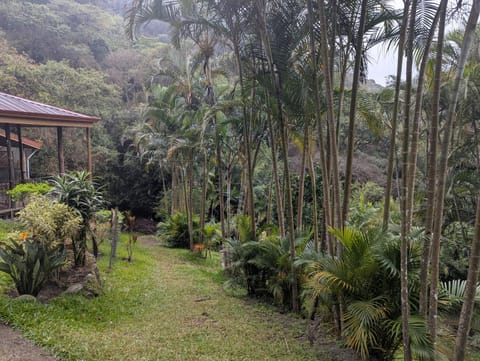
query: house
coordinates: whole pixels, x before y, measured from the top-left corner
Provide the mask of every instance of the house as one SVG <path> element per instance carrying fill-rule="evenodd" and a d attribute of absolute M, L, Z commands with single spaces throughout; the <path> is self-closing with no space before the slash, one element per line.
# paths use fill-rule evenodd
<path fill-rule="evenodd" d="M 4 93 L 0 92 L 0 183 L 6 186 L 0 186 L 0 214 L 8 212 L 12 213 L 14 208 L 10 202 L 7 207 L 2 201 L 1 193 L 13 187 L 20 182 L 25 182 L 29 177 L 29 158 L 41 148 L 41 143 L 22 137 L 22 128 L 51 127 L 57 129 L 57 147 L 58 169 L 59 174 L 65 174 L 63 135 L 63 128 L 73 127 L 85 129 L 85 155 L 87 159 L 87 170 L 92 174 L 91 139 L 91 128 L 100 118 L 78 113 Z"/>

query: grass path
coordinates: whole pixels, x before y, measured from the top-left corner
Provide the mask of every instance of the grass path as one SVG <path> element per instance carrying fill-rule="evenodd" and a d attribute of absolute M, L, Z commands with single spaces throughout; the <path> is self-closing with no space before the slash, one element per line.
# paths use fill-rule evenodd
<path fill-rule="evenodd" d="M 139 247 L 134 254 L 134 263 L 129 263 L 118 260 L 110 273 L 105 272 L 105 294 L 95 299 L 87 300 L 80 296 L 61 297 L 46 304 L 25 303 L 12 300 L 4 296 L 0 297 L 0 319 L 22 330 L 24 334 L 38 344 L 45 346 L 64 360 L 171 360 L 194 361 L 289 360 L 316 360 L 314 352 L 304 339 L 305 322 L 292 316 L 280 314 L 271 308 L 239 298 L 228 296 L 222 289 L 223 280 L 213 262 L 196 259 L 187 251 L 168 249 L 157 246 Z M 105 270 L 107 261 L 106 256 L 100 262 L 100 268 Z"/>

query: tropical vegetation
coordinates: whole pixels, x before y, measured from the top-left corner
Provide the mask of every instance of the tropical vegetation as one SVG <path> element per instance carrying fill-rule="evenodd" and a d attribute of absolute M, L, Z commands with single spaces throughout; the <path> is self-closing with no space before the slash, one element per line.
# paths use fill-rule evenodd
<path fill-rule="evenodd" d="M 480 168 L 478 91 L 480 84 L 478 19 L 480 0 L 467 2 L 406 0 L 400 5 L 378 0 L 345 1 L 289 0 L 211 0 L 9 1 L 0 6 L 0 27 L 3 33 L 0 83 L 4 90 L 103 118 L 93 133 L 95 184 L 84 171 L 53 178 L 51 195 L 78 212 L 81 222 L 78 233 L 71 237 L 77 266 L 84 263 L 90 238 L 93 254 L 98 252 L 95 221 L 106 204 L 131 212 L 130 216 L 155 220 L 159 238 L 168 246 L 188 249 L 205 257 L 219 249 L 228 291 L 244 288 L 246 293 L 315 322 L 328 321 L 339 339 L 366 359 L 465 359 L 469 335 L 475 337 L 476 294 L 480 256 Z M 396 51 L 397 60 L 384 87 L 368 79 L 371 56 L 379 47 Z M 47 131 L 30 130 L 29 137 L 46 139 L 44 149 L 31 166 L 35 177 L 55 173 L 55 137 Z M 66 162 L 73 171 L 86 166 L 75 150 L 81 140 L 72 129 L 66 149 Z M 446 338 L 442 329 L 452 323 L 446 334 L 457 335 L 453 352 L 442 346 Z M 129 224 L 129 260 L 133 259 L 134 227 Z"/>

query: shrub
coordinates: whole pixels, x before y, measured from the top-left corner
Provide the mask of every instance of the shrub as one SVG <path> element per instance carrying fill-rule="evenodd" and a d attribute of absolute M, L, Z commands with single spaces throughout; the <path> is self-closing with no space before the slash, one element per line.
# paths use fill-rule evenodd
<path fill-rule="evenodd" d="M 157 227 L 159 231 L 159 236 L 161 240 L 165 242 L 168 246 L 178 248 L 189 248 L 189 235 L 187 215 L 184 213 L 175 213 L 175 214 L 167 218 L 165 222 L 160 222 Z M 193 219 L 194 239 L 195 239 L 199 229 L 199 220 L 198 216 L 194 216 Z"/>
<path fill-rule="evenodd" d="M 96 258 L 98 254 L 98 246 L 96 241 L 94 232 L 91 230 L 90 223 L 96 212 L 101 209 L 104 204 L 103 198 L 100 192 L 90 180 L 89 172 L 82 171 L 55 177 L 52 182 L 53 188 L 51 192 L 61 202 L 77 210 L 82 218 L 81 226 L 78 233 L 78 237 L 73 240 L 73 248 L 76 266 L 85 264 L 85 255 L 88 235 L 90 234 L 93 246 L 93 252 Z"/>
<path fill-rule="evenodd" d="M 19 201 L 23 202 L 31 196 L 43 195 L 49 192 L 53 188 L 46 182 L 40 182 L 38 183 L 22 183 L 17 185 L 12 189 L 7 191 L 6 193 L 11 196 L 14 201 Z"/>
<path fill-rule="evenodd" d="M 112 216 L 112 212 L 111 210 L 107 210 L 103 209 L 105 210 L 100 210 L 96 212 L 95 213 L 94 217 L 96 222 L 101 223 L 105 223 L 110 222 Z"/>
<path fill-rule="evenodd" d="M 222 243 L 222 236 L 221 231 L 220 224 L 216 223 L 206 223 L 203 230 L 205 255 L 209 254 L 212 250 L 214 251 L 218 251 L 221 243 Z"/>
<path fill-rule="evenodd" d="M 52 246 L 58 244 L 63 244 L 68 240 L 72 240 L 80 227 L 82 220 L 75 210 L 64 204 L 54 201 L 48 199 L 44 196 L 35 196 L 25 208 L 20 211 L 18 215 L 20 222 L 30 234 L 34 235 L 34 237 L 48 246 Z"/>
<path fill-rule="evenodd" d="M 53 270 L 61 266 L 64 262 L 66 258 L 66 253 L 63 245 L 59 245 L 52 247 L 36 239 L 26 239 L 24 242 L 12 241 L 3 244 L 0 248 L 0 271 L 7 273 L 12 277 L 19 294 L 28 294 L 37 296 L 46 280 L 48 279 Z"/>

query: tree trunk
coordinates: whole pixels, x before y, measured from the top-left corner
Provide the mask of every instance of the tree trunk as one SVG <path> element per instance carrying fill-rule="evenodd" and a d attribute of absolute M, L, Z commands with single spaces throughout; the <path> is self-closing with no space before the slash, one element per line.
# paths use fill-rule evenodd
<path fill-rule="evenodd" d="M 226 186 L 227 190 L 226 189 L 227 195 L 227 203 L 226 210 L 227 216 L 226 223 L 226 231 L 227 237 L 231 237 L 231 191 L 232 177 L 232 173 L 231 164 L 229 163 L 227 170 L 227 182 Z"/>
<path fill-rule="evenodd" d="M 303 218 L 304 196 L 305 178 L 306 166 L 308 139 L 309 134 L 308 133 L 308 127 L 304 125 L 304 134 L 302 154 L 301 169 L 298 188 L 299 187 L 297 203 L 297 225 L 296 227 L 297 233 L 301 233 L 303 228 Z"/>
<path fill-rule="evenodd" d="M 187 178 L 186 180 L 188 196 L 186 197 L 187 201 L 187 217 L 189 233 L 189 241 L 190 249 L 192 250 L 194 249 L 193 226 L 193 168 L 193 150 L 190 150 L 189 159 L 187 166 Z"/>
<path fill-rule="evenodd" d="M 332 176 L 332 200 L 331 204 L 334 210 L 331 215 L 332 219 L 332 224 L 337 228 L 343 224 L 340 196 L 340 187 L 338 165 L 338 149 L 336 139 L 336 133 L 334 121 L 334 112 L 333 89 L 328 54 L 327 20 L 325 10 L 325 5 L 322 0 L 318 4 L 321 38 L 320 54 L 323 66 L 322 67 L 324 77 L 327 108 L 327 115 L 328 139 L 330 143 L 329 151 L 331 172 Z M 337 245 L 339 251 L 341 247 Z"/>
<path fill-rule="evenodd" d="M 254 206 L 253 179 L 253 173 L 251 151 L 251 137 L 249 120 L 247 114 L 245 89 L 244 85 L 243 70 L 241 63 L 241 58 L 240 54 L 239 43 L 237 39 L 234 39 L 233 43 L 235 56 L 237 62 L 241 92 L 243 113 L 243 134 L 245 145 L 245 151 L 247 170 L 247 191 L 249 212 L 248 213 L 251 218 L 251 224 L 253 240 L 256 240 L 256 228 Z"/>
<path fill-rule="evenodd" d="M 322 61 L 322 68 L 324 77 L 327 108 L 327 116 L 328 140 L 330 144 L 329 150 L 329 161 L 332 178 L 332 201 L 331 222 L 335 228 L 341 227 L 343 223 L 340 196 L 340 187 L 338 167 L 338 153 L 335 130 L 334 117 L 333 87 L 332 82 L 328 54 L 327 20 L 324 1 L 318 2 L 318 8 L 320 24 L 321 39 L 320 48 L 320 54 Z M 343 323 L 342 313 L 337 311 L 337 306 L 334 309 L 334 316 L 337 326 L 337 336 L 340 337 L 342 333 Z M 340 242 L 337 242 L 337 256 L 341 255 L 342 249 Z M 338 303 L 338 310 L 342 310 L 342 305 Z"/>
<path fill-rule="evenodd" d="M 440 256 L 440 242 L 443 220 L 445 189 L 448 167 L 448 155 L 451 135 L 460 91 L 460 87 L 467 59 L 473 40 L 480 10 L 480 0 L 474 0 L 466 26 L 455 78 L 444 128 L 444 136 L 441 145 L 441 149 L 438 173 L 438 183 L 435 196 L 436 200 L 436 205 L 433 224 L 432 243 L 431 276 L 431 283 L 429 313 L 429 323 L 430 335 L 435 345 L 437 327 L 436 326 L 438 307 L 439 256 Z"/>
<path fill-rule="evenodd" d="M 480 264 L 480 196 L 477 196 L 476 218 L 474 235 L 469 263 L 467 281 L 462 308 L 460 316 L 456 339 L 454 354 L 454 361 L 464 361 L 465 357 L 465 352 L 468 334 L 470 330 L 471 323 L 475 301 Z"/>
<path fill-rule="evenodd" d="M 316 180 L 316 174 L 313 159 L 310 139 L 311 138 L 307 137 L 307 144 L 305 145 L 307 148 L 307 152 L 308 164 L 311 182 L 312 204 L 312 218 L 313 228 L 314 244 L 314 248 L 315 252 L 319 252 L 320 249 L 318 219 L 318 207 L 317 203 Z M 310 128 L 306 131 L 310 134 Z M 306 128 L 309 128 L 308 123 Z"/>
<path fill-rule="evenodd" d="M 444 43 L 444 39 L 446 20 L 446 7 L 447 1 L 442 1 L 443 6 L 440 17 L 439 28 L 437 39 L 437 52 L 436 54 L 432 96 L 432 118 L 430 127 L 427 166 L 428 167 L 427 174 L 426 202 L 425 207 L 426 211 L 425 224 L 425 237 L 422 254 L 420 277 L 419 312 L 421 316 L 426 317 L 428 308 L 427 302 L 428 298 L 429 277 L 428 273 L 430 265 L 431 238 L 433 223 L 433 215 L 435 207 L 436 169 L 437 171 L 437 147 L 438 129 L 440 113 L 440 94 L 441 78 Z"/>
<path fill-rule="evenodd" d="M 358 90 L 360 82 L 360 75 L 363 46 L 363 38 L 367 12 L 368 0 L 362 0 L 360 13 L 359 26 L 358 32 L 355 40 L 356 44 L 355 53 L 355 61 L 352 86 L 351 100 L 350 104 L 349 123 L 348 135 L 347 156 L 345 170 L 344 193 L 343 204 L 342 223 L 346 221 L 348 215 L 351 192 L 352 172 L 352 168 L 354 152 L 355 128 L 356 109 Z"/>
<path fill-rule="evenodd" d="M 207 192 L 208 176 L 208 172 L 207 161 L 208 163 L 206 148 L 203 153 L 202 180 L 202 194 L 200 210 L 200 234 L 199 232 L 200 239 L 200 243 L 204 243 L 204 233 L 206 213 Z"/>
<path fill-rule="evenodd" d="M 397 126 L 398 118 L 398 113 L 400 102 L 400 91 L 403 62 L 406 33 L 408 21 L 408 10 L 410 6 L 410 0 L 406 0 L 405 4 L 399 38 L 397 64 L 397 70 L 395 82 L 395 92 L 392 116 L 392 120 L 390 140 L 389 155 L 387 170 L 386 188 L 384 204 L 383 225 L 383 229 L 387 231 L 390 218 L 390 204 L 392 192 L 393 176 L 395 160 L 396 150 Z"/>
<path fill-rule="evenodd" d="M 281 81 L 280 74 L 276 72 L 276 67 L 274 63 L 266 26 L 265 17 L 265 10 L 261 1 L 257 1 L 256 4 L 260 33 L 265 50 L 267 59 L 271 74 L 271 79 L 273 87 L 275 91 L 275 97 L 278 115 L 278 124 L 280 132 L 280 136 L 284 166 L 285 184 L 285 190 L 287 201 L 287 216 L 290 247 L 291 276 L 292 282 L 291 288 L 292 306 L 293 312 L 299 312 L 298 282 L 294 265 L 295 255 L 295 236 L 294 217 L 292 193 L 288 161 L 288 148 L 287 125 L 284 118 L 283 111 L 283 107 L 281 99 Z"/>
<path fill-rule="evenodd" d="M 284 210 L 282 192 L 279 175 L 278 169 L 277 156 L 277 149 L 275 133 L 271 117 L 270 111 L 267 115 L 270 140 L 271 144 L 270 145 L 272 156 L 272 169 L 275 187 L 275 192 L 277 208 L 277 216 L 280 233 L 280 237 L 285 237 Z"/>
<path fill-rule="evenodd" d="M 221 228 L 222 242 L 226 238 L 225 223 L 225 212 L 224 197 L 223 174 L 223 167 L 222 156 L 218 126 L 217 121 L 216 122 L 216 158 L 218 174 L 218 186 L 219 208 Z"/>
<path fill-rule="evenodd" d="M 408 161 L 409 147 L 410 125 L 410 113 L 413 78 L 412 72 L 413 66 L 413 49 L 415 30 L 415 25 L 417 4 L 418 0 L 413 0 L 410 14 L 406 52 L 407 61 L 406 70 L 406 88 L 405 92 L 403 136 L 402 153 L 402 178 L 401 201 L 401 302 L 402 324 L 402 336 L 404 356 L 404 361 L 411 361 L 412 359 L 410 344 L 409 329 L 410 305 L 409 300 L 408 277 L 408 262 L 409 236 L 411 224 L 411 214 L 413 210 L 409 208 L 407 186 L 411 174 L 408 174 Z"/>
<path fill-rule="evenodd" d="M 424 44 L 424 50 L 417 80 L 417 88 L 414 113 L 412 124 L 411 142 L 407 164 L 408 171 L 407 174 L 407 209 L 410 209 L 410 217 L 407 223 L 411 224 L 414 208 L 415 183 L 417 168 L 418 143 L 420 128 L 420 121 L 423 104 L 423 99 L 426 67 L 428 62 L 430 49 L 442 9 L 446 3 L 446 0 L 442 0 L 431 26 L 426 42 Z"/>
<path fill-rule="evenodd" d="M 309 44 L 312 67 L 313 89 L 314 96 L 315 116 L 318 132 L 319 151 L 320 155 L 320 161 L 322 176 L 323 207 L 324 217 L 324 230 L 329 226 L 333 226 L 331 219 L 330 208 L 330 190 L 329 184 L 330 184 L 327 166 L 322 121 L 320 115 L 322 111 L 320 96 L 320 88 L 317 74 L 318 62 L 315 46 L 315 35 L 313 25 L 315 21 L 315 13 L 314 15 L 312 0 L 307 0 L 308 12 L 309 38 Z M 334 252 L 332 238 L 330 234 L 326 233 L 325 237 L 327 246 L 327 251 L 329 255 L 333 256 Z"/>

